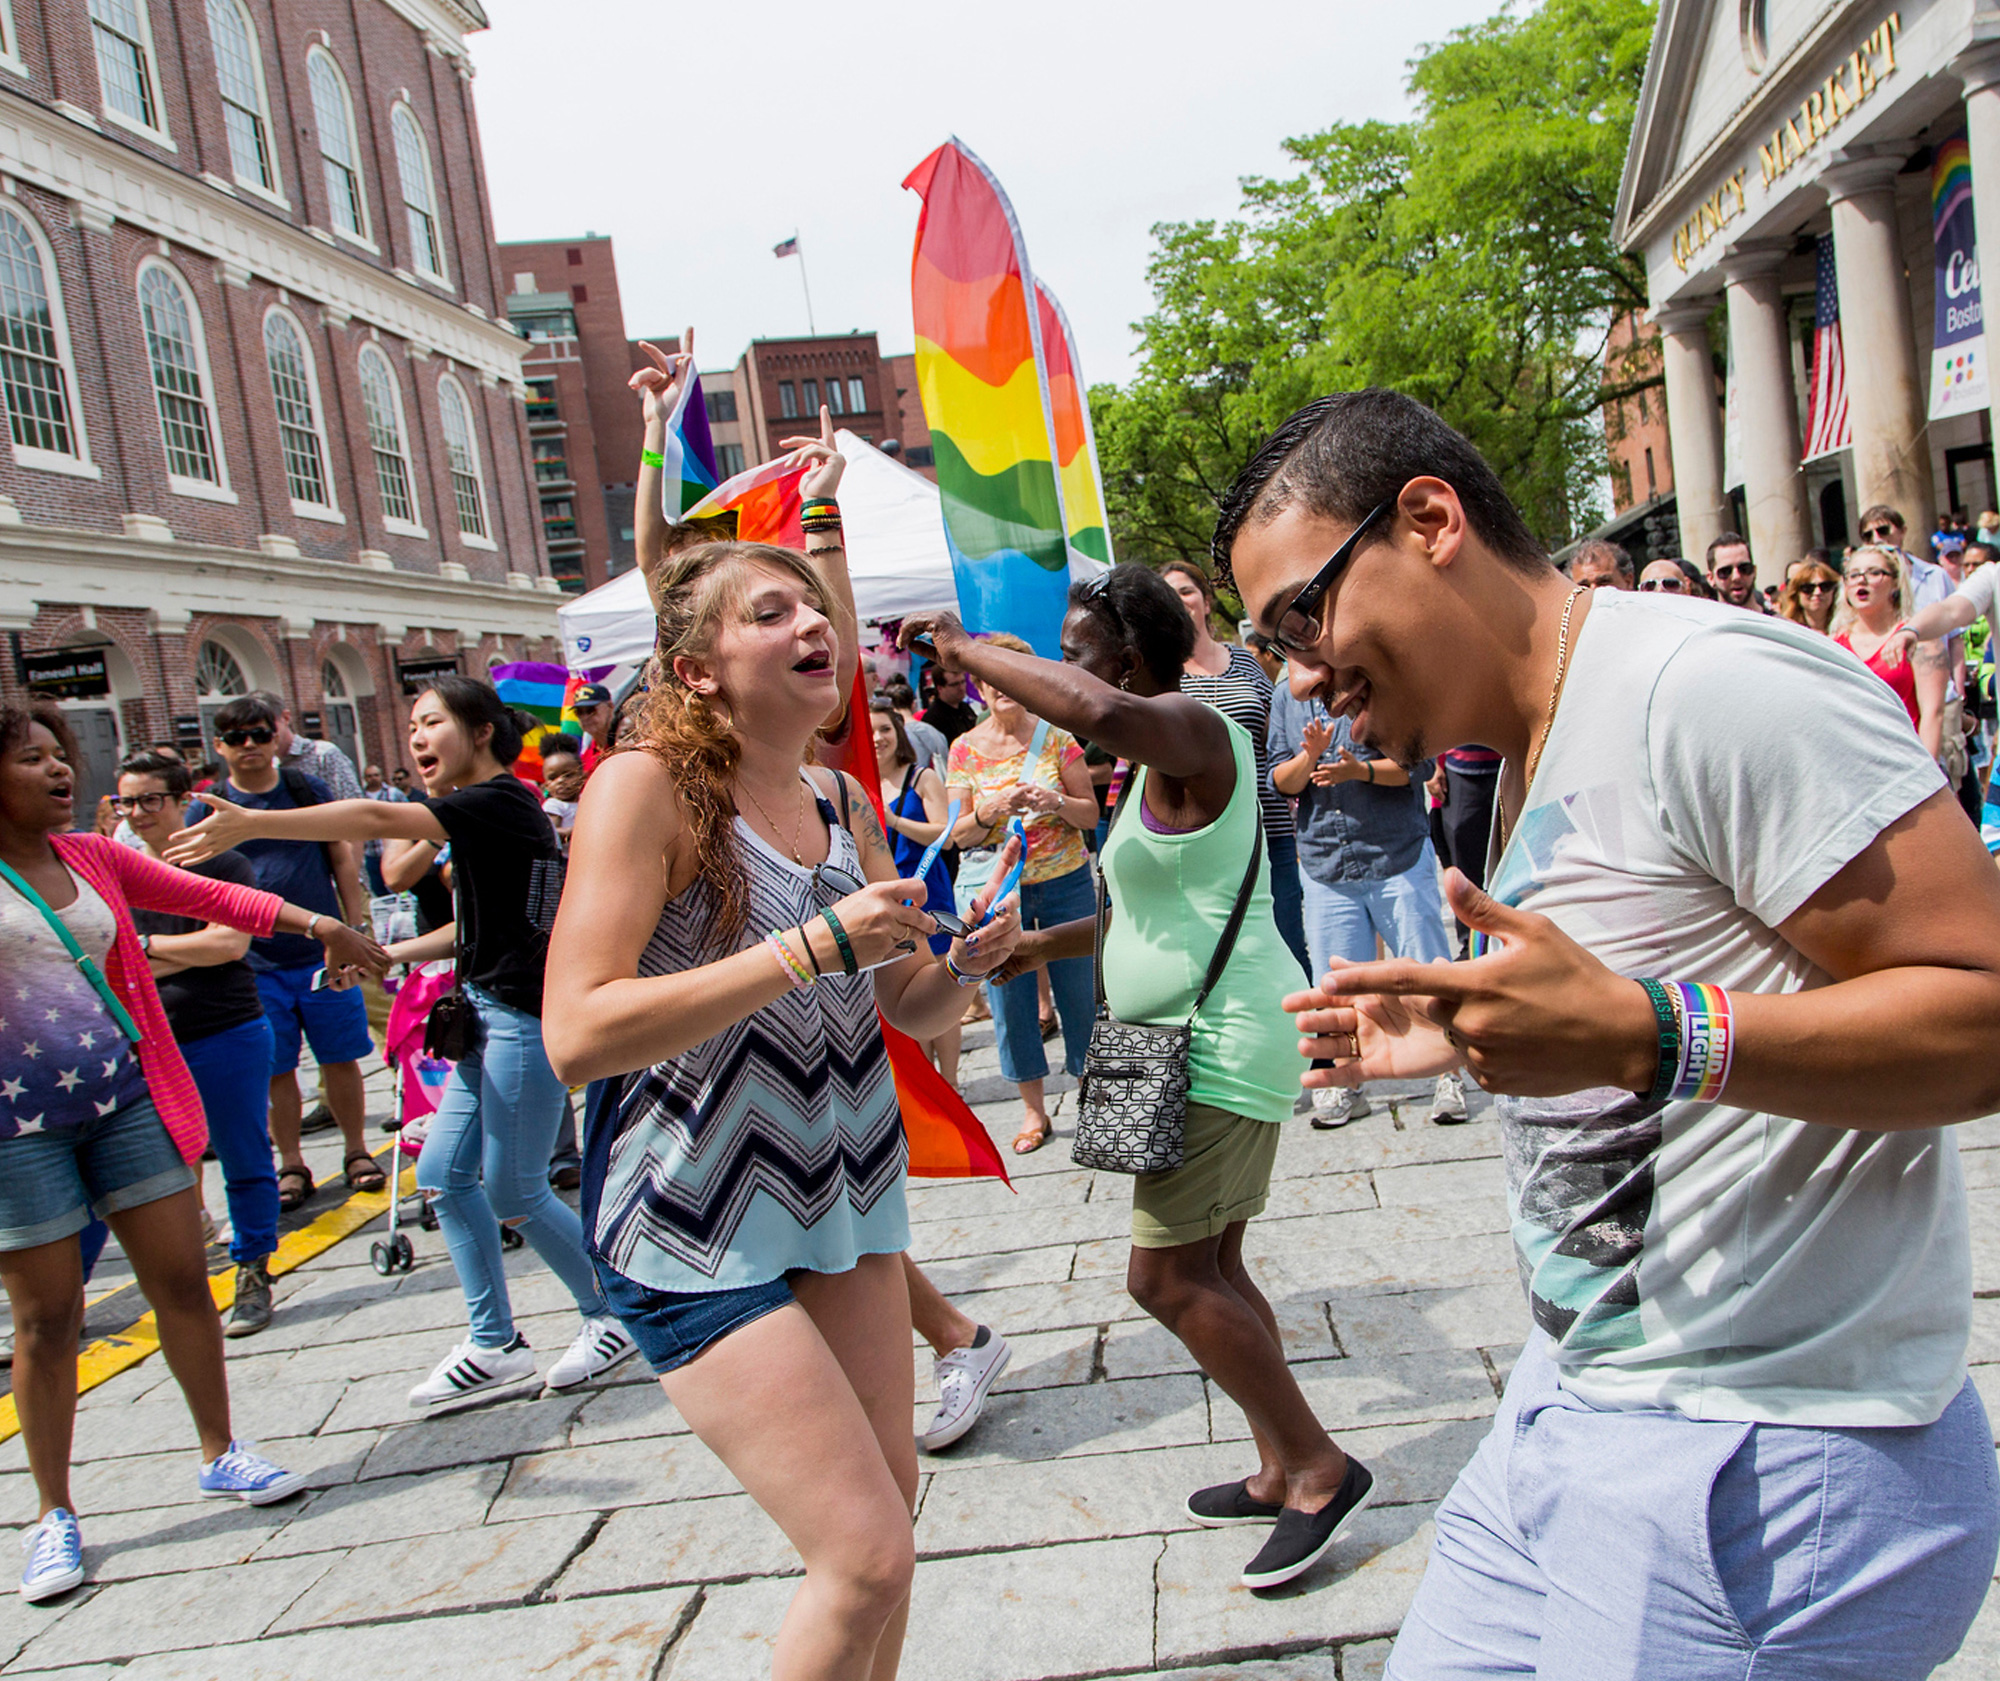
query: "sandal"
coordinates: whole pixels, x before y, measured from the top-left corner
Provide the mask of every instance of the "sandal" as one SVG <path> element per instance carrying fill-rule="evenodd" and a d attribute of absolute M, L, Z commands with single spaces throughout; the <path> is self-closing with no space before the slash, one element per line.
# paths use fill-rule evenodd
<path fill-rule="evenodd" d="M 1033 1153 L 1047 1143 L 1052 1135 L 1052 1125 L 1045 1120 L 1038 1129 L 1031 1123 L 1025 1123 L 1012 1142 L 1013 1153 L 1020 1155 Z"/>
<path fill-rule="evenodd" d="M 387 1183 L 385 1174 L 367 1149 L 355 1149 L 343 1158 L 343 1170 L 349 1190 L 365 1193 L 380 1192 Z"/>
<path fill-rule="evenodd" d="M 302 1165 L 281 1167 L 277 1175 L 280 1213 L 288 1213 L 296 1210 L 315 1194 L 317 1187 L 310 1170 Z"/>

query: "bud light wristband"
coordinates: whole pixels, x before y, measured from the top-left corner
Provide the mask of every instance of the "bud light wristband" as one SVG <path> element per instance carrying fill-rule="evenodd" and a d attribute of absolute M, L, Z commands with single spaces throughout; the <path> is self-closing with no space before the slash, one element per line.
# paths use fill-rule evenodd
<path fill-rule="evenodd" d="M 1667 983 L 1679 997 L 1683 1045 L 1678 1074 L 1671 1095 L 1674 1100 L 1708 1103 L 1719 1101 L 1732 1068 L 1734 1047 L 1733 1013 L 1727 992 L 1706 983 Z"/>

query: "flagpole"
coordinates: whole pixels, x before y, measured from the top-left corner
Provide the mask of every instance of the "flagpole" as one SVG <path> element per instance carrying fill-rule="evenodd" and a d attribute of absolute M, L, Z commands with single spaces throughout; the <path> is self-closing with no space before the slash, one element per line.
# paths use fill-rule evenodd
<path fill-rule="evenodd" d="M 808 317 L 809 336 L 817 337 L 813 316 L 809 286 L 802 246 L 799 242 L 798 232 L 795 227 L 793 241 L 800 264 L 802 285 Z"/>

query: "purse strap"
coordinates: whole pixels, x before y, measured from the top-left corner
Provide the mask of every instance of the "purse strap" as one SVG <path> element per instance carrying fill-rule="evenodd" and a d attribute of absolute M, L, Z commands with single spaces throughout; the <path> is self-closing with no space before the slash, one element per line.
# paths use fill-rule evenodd
<path fill-rule="evenodd" d="M 1246 870 L 1227 921 L 1201 987 L 1190 1010 L 1186 1023 L 1190 1026 L 1224 973 L 1243 924 L 1253 891 L 1258 864 L 1264 853 L 1264 832 L 1261 806 L 1253 800 L 1255 835 Z M 1103 983 L 1103 954 L 1108 896 L 1103 860 L 1110 843 L 1111 834 L 1136 792 L 1143 798 L 1143 791 L 1135 789 L 1136 773 L 1129 778 L 1112 813 L 1103 846 L 1099 848 L 1097 875 L 1097 909 L 1093 969 L 1095 1018 L 1108 1019 L 1108 1006 Z"/>
<path fill-rule="evenodd" d="M 0 876 L 36 909 L 64 946 L 72 961 L 98 995 L 111 1018 L 128 1041 L 138 1043 L 142 1037 L 139 1029 L 124 1005 L 118 998 L 96 962 L 85 953 L 69 928 L 31 885 L 10 866 L 0 860 Z"/>

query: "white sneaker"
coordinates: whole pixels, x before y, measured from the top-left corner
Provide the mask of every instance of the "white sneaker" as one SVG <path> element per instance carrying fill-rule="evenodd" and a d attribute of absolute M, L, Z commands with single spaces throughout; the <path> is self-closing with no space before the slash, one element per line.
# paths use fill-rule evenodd
<path fill-rule="evenodd" d="M 1354 1088 L 1335 1087 L 1331 1088 L 1315 1088 L 1312 1093 L 1311 1127 L 1322 1130 L 1336 1129 L 1372 1113 L 1372 1106 L 1364 1094 Z"/>
<path fill-rule="evenodd" d="M 638 1352 L 638 1344 L 619 1322 L 612 1318 L 586 1318 L 576 1338 L 547 1374 L 546 1385 L 551 1392 L 565 1390 L 601 1376 Z"/>
<path fill-rule="evenodd" d="M 536 1376 L 535 1354 L 518 1332 L 512 1342 L 504 1348 L 484 1348 L 469 1341 L 456 1346 L 428 1377 L 409 1392 L 410 1406 L 439 1412 L 509 1387 Z"/>
<path fill-rule="evenodd" d="M 1462 1124 L 1470 1120 L 1464 1090 L 1462 1073 L 1454 1070 L 1441 1075 L 1436 1084 L 1431 1114 L 1432 1123 L 1443 1125 Z"/>
<path fill-rule="evenodd" d="M 988 1337 L 984 1345 L 966 1347 L 937 1358 L 934 1369 L 941 1396 L 939 1407 L 928 1428 L 918 1438 L 918 1445 L 926 1451 L 935 1451 L 955 1442 L 968 1433 L 981 1415 L 987 1394 L 1010 1360 L 1010 1349 L 1002 1336 L 983 1327 Z"/>

